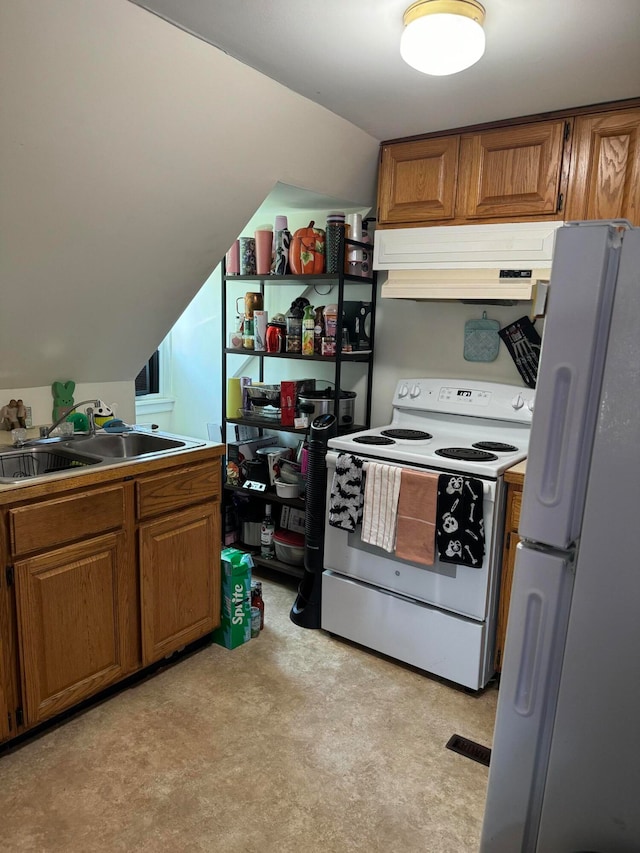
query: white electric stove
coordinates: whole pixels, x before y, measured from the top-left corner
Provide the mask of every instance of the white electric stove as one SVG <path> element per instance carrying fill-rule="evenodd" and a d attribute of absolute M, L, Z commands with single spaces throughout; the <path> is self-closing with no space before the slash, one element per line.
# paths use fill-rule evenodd
<path fill-rule="evenodd" d="M 535 396 L 535 391 L 518 386 L 472 380 L 420 378 L 399 380 L 392 402 L 393 410 L 391 424 L 331 439 L 327 445 L 331 448 L 391 462 L 404 462 L 412 465 L 465 473 L 475 476 L 496 478 L 508 468 L 526 458 Z"/>
<path fill-rule="evenodd" d="M 482 689 L 493 674 L 493 653 L 505 514 L 504 471 L 527 457 L 535 392 L 525 387 L 479 381 L 442 378 L 400 379 L 392 401 L 392 418 L 390 424 L 335 438 L 327 443 L 327 522 L 325 530 L 321 628 L 470 688 Z M 361 541 L 359 530 L 349 532 L 328 526 L 328 505 L 336 459 L 341 452 L 390 465 L 436 473 L 455 473 L 482 481 L 485 552 L 482 566 L 472 567 L 442 562 L 436 557 L 432 566 L 413 563 Z"/>

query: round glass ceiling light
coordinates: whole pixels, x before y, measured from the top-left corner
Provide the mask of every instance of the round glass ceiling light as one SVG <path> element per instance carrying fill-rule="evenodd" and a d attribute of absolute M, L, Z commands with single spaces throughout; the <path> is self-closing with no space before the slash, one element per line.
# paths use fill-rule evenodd
<path fill-rule="evenodd" d="M 400 53 L 405 62 L 422 73 L 438 76 L 454 74 L 475 64 L 483 55 L 485 48 L 485 37 L 483 26 L 485 10 L 477 0 L 417 0 L 404 13 L 404 30 L 401 38 Z"/>

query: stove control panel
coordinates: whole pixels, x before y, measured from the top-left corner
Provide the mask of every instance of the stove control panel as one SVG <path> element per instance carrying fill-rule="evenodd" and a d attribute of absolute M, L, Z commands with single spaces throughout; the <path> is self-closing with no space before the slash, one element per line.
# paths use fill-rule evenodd
<path fill-rule="evenodd" d="M 534 406 L 535 390 L 506 383 L 495 383 L 481 380 L 441 377 L 400 378 L 397 383 L 393 400 L 393 407 L 413 413 L 428 412 L 504 420 L 517 423 L 530 424 Z"/>
<path fill-rule="evenodd" d="M 464 405 L 473 406 L 488 406 L 491 400 L 491 392 L 477 389 L 454 387 L 441 387 L 438 397 L 439 402 L 458 402 Z"/>

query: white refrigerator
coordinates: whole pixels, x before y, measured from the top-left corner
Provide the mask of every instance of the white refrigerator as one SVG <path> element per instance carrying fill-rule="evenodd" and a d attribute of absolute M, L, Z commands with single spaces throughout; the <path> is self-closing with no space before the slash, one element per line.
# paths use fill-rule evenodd
<path fill-rule="evenodd" d="M 557 232 L 525 482 L 514 577 L 481 843 L 481 853 L 638 853 L 640 849 L 640 229 L 621 229 L 610 223 L 586 222 L 564 226 Z"/>

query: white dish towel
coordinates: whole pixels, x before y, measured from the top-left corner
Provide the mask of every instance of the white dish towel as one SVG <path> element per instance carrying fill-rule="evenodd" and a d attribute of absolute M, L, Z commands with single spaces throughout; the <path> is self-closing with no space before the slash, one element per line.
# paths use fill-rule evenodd
<path fill-rule="evenodd" d="M 367 461 L 361 538 L 362 541 L 382 548 L 388 552 L 393 552 L 395 545 L 398 501 L 401 481 L 401 468 Z"/>

